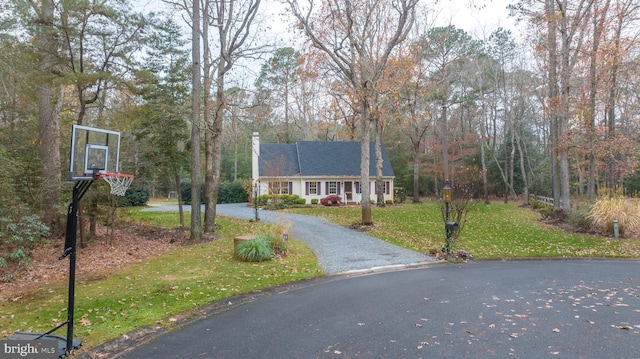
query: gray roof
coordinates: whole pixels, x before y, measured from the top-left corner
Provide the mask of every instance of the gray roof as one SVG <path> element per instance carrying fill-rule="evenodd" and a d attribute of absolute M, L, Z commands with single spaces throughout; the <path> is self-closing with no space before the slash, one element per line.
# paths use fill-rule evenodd
<path fill-rule="evenodd" d="M 295 144 L 260 144 L 259 172 L 261 177 L 290 177 L 294 176 L 317 177 L 360 177 L 360 171 L 361 143 L 350 141 L 300 141 Z M 382 144 L 383 172 L 383 177 L 394 177 L 394 173 L 384 146 Z M 370 142 L 370 176 L 375 177 L 375 143 Z"/>

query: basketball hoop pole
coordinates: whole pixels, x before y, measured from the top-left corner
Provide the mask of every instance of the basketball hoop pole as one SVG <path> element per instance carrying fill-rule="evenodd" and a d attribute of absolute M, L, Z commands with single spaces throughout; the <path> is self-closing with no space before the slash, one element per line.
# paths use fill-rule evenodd
<path fill-rule="evenodd" d="M 65 242 L 63 253 L 58 259 L 61 260 L 69 256 L 69 275 L 67 321 L 63 322 L 52 329 L 42 334 L 34 333 L 16 333 L 13 339 L 22 340 L 29 340 L 50 339 L 59 341 L 59 351 L 58 356 L 61 357 L 71 354 L 74 349 L 78 349 L 81 345 L 81 339 L 73 339 L 75 286 L 76 252 L 77 234 L 78 204 L 93 182 L 93 180 L 83 180 L 75 183 L 73 190 L 72 201 L 68 207 Z M 50 335 L 67 324 L 67 334 L 66 338 L 59 336 Z M 65 345 L 61 345 L 64 340 Z"/>
<path fill-rule="evenodd" d="M 119 166 L 120 133 L 104 129 L 73 125 L 71 135 L 71 145 L 68 180 L 76 182 L 73 188 L 72 200 L 68 207 L 65 240 L 63 251 L 58 259 L 62 260 L 69 256 L 68 304 L 66 320 L 44 334 L 27 332 L 13 334 L 7 339 L 20 340 L 56 340 L 58 345 L 58 354 L 60 358 L 71 354 L 75 349 L 79 349 L 82 343 L 81 339 L 73 338 L 74 330 L 74 315 L 75 293 L 76 258 L 79 202 L 95 180 L 105 180 L 111 188 L 111 193 L 115 195 L 124 196 L 134 177 L 133 175 L 120 174 L 118 170 Z M 67 325 L 67 333 L 66 337 L 50 334 Z"/>
<path fill-rule="evenodd" d="M 79 202 L 92 184 L 94 180 L 83 180 L 76 183 L 73 189 L 72 201 L 69 205 L 68 210 L 65 243 L 65 247 L 63 253 L 59 258 L 60 261 L 69 255 L 69 277 L 68 300 L 68 318 L 66 322 L 54 329 L 55 330 L 66 324 L 67 325 L 66 352 L 71 353 L 74 348 L 73 330 L 74 322 L 74 308 L 75 286 L 76 253 L 77 235 L 78 207 Z M 80 347 L 79 344 L 75 346 Z"/>

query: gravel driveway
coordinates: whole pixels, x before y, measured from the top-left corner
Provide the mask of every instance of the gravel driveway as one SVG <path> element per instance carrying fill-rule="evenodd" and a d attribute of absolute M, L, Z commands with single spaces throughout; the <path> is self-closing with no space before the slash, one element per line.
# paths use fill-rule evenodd
<path fill-rule="evenodd" d="M 362 233 L 333 224 L 322 218 L 271 211 L 259 210 L 259 216 L 262 221 L 277 223 L 290 227 L 290 236 L 307 244 L 315 254 L 320 265 L 327 274 L 338 274 L 384 268 L 410 266 L 437 261 L 432 257 L 399 247 Z M 239 218 L 250 219 L 254 218 L 254 210 L 246 204 L 218 204 L 216 210 L 219 215 Z M 178 211 L 178 206 L 162 206 L 145 209 L 145 211 Z M 190 206 L 185 206 L 185 210 L 190 210 Z"/>

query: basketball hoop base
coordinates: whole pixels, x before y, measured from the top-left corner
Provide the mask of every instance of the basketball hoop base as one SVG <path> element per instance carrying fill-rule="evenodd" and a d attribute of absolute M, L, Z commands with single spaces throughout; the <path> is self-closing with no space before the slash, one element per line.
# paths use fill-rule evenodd
<path fill-rule="evenodd" d="M 57 350 L 58 358 L 62 358 L 67 356 L 67 339 L 61 336 L 55 335 L 48 333 L 17 332 L 6 338 L 9 340 L 27 340 L 31 341 L 44 340 L 55 340 L 57 343 Z M 82 344 L 82 340 L 77 338 L 73 338 L 72 344 L 74 350 L 78 350 Z"/>
<path fill-rule="evenodd" d="M 101 179 L 107 182 L 111 189 L 110 193 L 114 195 L 121 196 L 125 196 L 126 190 L 128 189 L 134 178 L 134 175 L 115 173 L 102 173 L 98 172 L 95 176 L 96 179 Z"/>

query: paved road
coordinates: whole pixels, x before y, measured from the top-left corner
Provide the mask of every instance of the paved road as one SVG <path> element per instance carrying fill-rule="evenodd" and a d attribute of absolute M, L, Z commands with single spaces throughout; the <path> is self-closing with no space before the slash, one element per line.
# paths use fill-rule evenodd
<path fill-rule="evenodd" d="M 546 261 L 483 261 L 456 265 L 444 263 L 402 270 L 330 276 L 317 280 L 280 287 L 261 295 L 233 298 L 200 310 L 199 316 L 186 325 L 142 343 L 133 338 L 85 353 L 86 358 L 127 358 L 249 358 L 253 359 L 266 358 L 488 358 L 640 358 L 640 261 L 550 260 Z"/>
<path fill-rule="evenodd" d="M 382 268 L 410 266 L 423 264 L 436 261 L 432 257 L 396 246 L 362 233 L 333 224 L 322 218 L 291 214 L 275 211 L 259 210 L 259 218 L 263 221 L 279 223 L 290 227 L 290 233 L 291 237 L 304 242 L 309 246 L 316 256 L 319 264 L 327 274 L 334 274 Z M 250 219 L 255 217 L 254 210 L 245 204 L 222 204 L 217 206 L 217 214 L 232 217 Z M 162 206 L 145 209 L 147 211 L 178 211 L 178 206 Z M 190 206 L 186 206 L 186 210 L 190 210 Z"/>
<path fill-rule="evenodd" d="M 181 329 L 162 335 L 122 356 L 113 355 L 122 358 L 252 358 L 405 358 L 409 359 L 424 358 L 640 358 L 640 263 L 628 261 L 515 261 L 511 262 L 477 262 L 460 265 L 442 264 L 415 269 L 381 272 L 369 275 L 334 276 L 255 298 L 252 302 L 200 319 Z"/>

